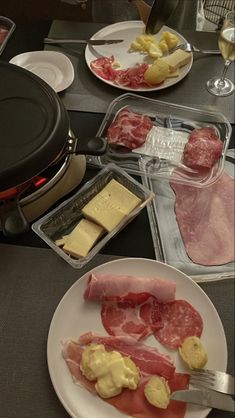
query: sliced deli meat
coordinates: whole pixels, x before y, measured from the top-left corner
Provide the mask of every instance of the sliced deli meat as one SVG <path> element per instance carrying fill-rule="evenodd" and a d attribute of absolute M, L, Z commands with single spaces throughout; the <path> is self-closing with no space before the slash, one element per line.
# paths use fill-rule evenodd
<path fill-rule="evenodd" d="M 146 115 L 134 112 L 126 108 L 120 111 L 113 122 L 110 125 L 107 131 L 107 139 L 110 144 L 115 144 L 124 146 L 131 149 L 134 149 L 139 147 L 145 143 L 147 136 L 149 132 L 153 127 L 153 123 L 151 119 Z"/>
<path fill-rule="evenodd" d="M 234 261 L 235 256 L 234 239 L 234 206 L 235 198 L 234 193 L 235 187 L 234 180 L 231 176 L 224 172 L 220 178 L 213 184 L 208 187 L 202 188 L 198 188 L 175 182 L 173 176 L 170 183 L 176 195 L 175 206 L 175 210 L 176 218 L 188 257 L 195 263 L 206 266 L 221 265 Z"/>
<path fill-rule="evenodd" d="M 130 356 L 140 370 L 141 377 L 139 385 L 136 390 L 124 389 L 119 395 L 103 400 L 118 409 L 118 410 L 135 418 L 154 418 L 157 416 L 163 418 L 184 418 L 186 407 L 185 403 L 180 403 L 176 401 L 171 401 L 167 409 L 163 410 L 152 406 L 146 399 L 144 393 L 144 387 L 151 375 L 158 373 L 158 367 L 156 370 L 155 363 L 157 363 L 160 367 L 161 359 L 163 364 L 161 367 L 163 369 L 165 363 L 169 362 L 169 370 L 167 374 L 168 383 L 171 391 L 184 389 L 188 388 L 189 380 L 188 374 L 179 373 L 175 373 L 175 369 L 169 357 L 165 355 L 161 355 L 155 348 L 136 343 L 136 341 L 131 339 L 116 338 L 110 337 L 104 337 L 88 332 L 80 337 L 78 341 L 69 340 L 64 343 L 63 352 L 63 356 L 66 362 L 75 383 L 79 383 L 92 393 L 96 394 L 95 386 L 95 382 L 87 380 L 80 371 L 80 364 L 83 350 L 87 344 L 94 343 L 104 344 L 106 349 L 110 351 L 114 350 L 119 352 L 125 356 Z"/>
<path fill-rule="evenodd" d="M 129 335 L 137 340 L 141 340 L 152 334 L 163 345 L 172 349 L 177 349 L 187 337 L 194 336 L 200 337 L 203 330 L 203 321 L 200 314 L 191 304 L 184 300 L 175 300 L 171 302 L 163 303 L 157 301 L 157 299 L 150 297 L 146 302 L 134 307 L 119 303 L 110 303 L 102 305 L 101 314 L 102 323 L 109 335 L 118 336 L 127 336 Z"/>
<path fill-rule="evenodd" d="M 108 302 L 102 304 L 101 313 L 101 317 L 103 325 L 109 335 L 120 336 L 131 336 L 137 340 L 141 340 L 145 338 L 149 335 L 153 333 L 153 330 L 157 330 L 159 326 L 157 321 L 156 324 L 146 323 L 145 319 L 141 317 L 141 308 L 143 304 L 139 305 L 133 307 L 132 304 L 124 303 L 116 303 Z"/>
<path fill-rule="evenodd" d="M 95 74 L 105 80 L 113 82 L 118 85 L 127 86 L 133 89 L 136 89 L 142 86 L 148 86 L 144 78 L 144 74 L 148 67 L 149 67 L 147 63 L 140 64 L 126 69 L 119 69 L 119 64 L 115 60 L 114 56 L 107 57 L 103 56 L 94 60 L 90 63 L 90 67 Z"/>
<path fill-rule="evenodd" d="M 103 336 L 90 332 L 81 335 L 78 342 L 78 343 L 84 345 L 94 343 L 103 344 L 107 351 L 116 350 L 124 356 L 130 356 L 131 358 L 140 369 L 143 373 L 151 375 L 158 375 L 163 377 L 168 380 L 174 376 L 175 371 L 175 367 L 172 360 L 169 355 L 164 354 L 159 352 L 156 347 L 151 347 L 145 344 L 138 342 L 134 339 L 130 337 L 126 337 L 118 336 L 117 337 Z"/>
<path fill-rule="evenodd" d="M 169 348 L 176 348 L 180 347 L 183 342 L 187 337 L 191 336 L 195 336 L 200 337 L 202 333 L 203 327 L 203 321 L 198 311 L 190 304 L 184 300 L 175 300 L 175 301 L 158 306 L 157 310 L 161 309 L 161 320 L 162 326 L 158 330 L 154 332 L 156 339 L 163 345 Z"/>
<path fill-rule="evenodd" d="M 183 161 L 185 165 L 192 168 L 197 170 L 204 169 L 209 169 L 213 167 L 213 166 L 220 157 L 222 153 L 223 147 L 223 143 L 218 136 L 216 132 L 213 128 L 209 127 L 194 129 L 189 136 L 189 140 L 185 146 L 183 154 Z"/>
<path fill-rule="evenodd" d="M 133 306 L 141 303 L 147 300 L 152 294 L 158 301 L 163 302 L 171 301 L 175 299 L 175 294 L 176 286 L 175 282 L 167 280 L 156 278 L 141 277 L 125 275 L 103 274 L 97 274 L 91 273 L 88 280 L 88 284 L 84 294 L 84 298 L 90 300 L 101 301 L 124 302 L 128 302 L 133 304 Z"/>

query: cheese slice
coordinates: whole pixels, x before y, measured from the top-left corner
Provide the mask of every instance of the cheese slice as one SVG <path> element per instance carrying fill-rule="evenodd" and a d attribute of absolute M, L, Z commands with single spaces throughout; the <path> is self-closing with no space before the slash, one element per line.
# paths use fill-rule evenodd
<path fill-rule="evenodd" d="M 64 235 L 66 236 L 63 236 L 55 241 L 55 244 L 60 247 L 64 245 L 68 236 L 69 235 Z"/>
<path fill-rule="evenodd" d="M 131 213 L 133 209 L 137 207 L 141 203 L 141 199 L 139 198 L 116 180 L 112 179 L 94 198 L 90 200 L 88 204 L 83 207 L 82 212 L 85 217 L 97 223 L 105 228 L 109 232 L 113 230 L 121 221 L 124 217 Z"/>
<path fill-rule="evenodd" d="M 175 71 L 181 67 L 189 63 L 191 59 L 191 53 L 186 52 L 180 49 L 178 49 L 173 53 L 165 57 L 158 59 L 165 62 L 169 65 L 170 69 L 170 72 L 174 72 Z"/>
<path fill-rule="evenodd" d="M 64 245 L 63 250 L 73 256 L 78 257 L 85 257 L 100 237 L 104 232 L 104 229 L 100 226 L 88 220 L 83 218 L 73 230 L 67 237 Z"/>

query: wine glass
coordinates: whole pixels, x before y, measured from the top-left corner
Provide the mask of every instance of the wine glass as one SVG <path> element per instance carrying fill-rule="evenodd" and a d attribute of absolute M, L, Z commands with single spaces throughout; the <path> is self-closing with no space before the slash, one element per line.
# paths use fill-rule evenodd
<path fill-rule="evenodd" d="M 223 71 L 220 77 L 215 77 L 206 82 L 206 86 L 208 91 L 212 94 L 216 96 L 227 96 L 231 94 L 234 90 L 234 85 L 232 81 L 225 77 L 229 66 L 231 62 L 235 60 L 235 12 L 232 11 L 226 14 L 219 36 L 218 44 L 220 51 L 225 61 Z"/>

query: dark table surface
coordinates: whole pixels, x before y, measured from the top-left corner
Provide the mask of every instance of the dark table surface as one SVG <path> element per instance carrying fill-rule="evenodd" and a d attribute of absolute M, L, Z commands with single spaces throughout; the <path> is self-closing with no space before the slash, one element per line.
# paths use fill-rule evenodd
<path fill-rule="evenodd" d="M 116 257 L 139 257 L 155 259 L 147 212 L 143 211 L 139 216 L 122 231 L 103 250 L 103 254 L 99 255 L 84 269 L 78 272 L 56 257 L 54 253 L 31 231 L 21 236 L 13 238 L 6 238 L 0 232 L 0 295 L 2 299 L 0 306 L 0 366 L 1 370 L 0 389 L 0 418 L 39 418 L 43 417 L 58 418 L 69 417 L 58 400 L 53 390 L 47 369 L 46 358 L 46 344 L 48 330 L 53 313 L 62 296 L 74 282 L 79 277 L 94 266 L 110 260 Z M 228 371 L 234 374 L 234 280 L 230 280 L 208 283 L 204 283 L 200 285 L 212 300 L 221 318 L 224 327 L 228 345 Z M 42 22 L 38 24 L 18 25 L 4 52 L 0 57 L 0 60 L 8 61 L 14 56 L 22 52 L 43 49 L 43 39 L 48 33 L 51 22 Z M 70 112 L 71 126 L 76 135 L 93 135 L 97 132 L 104 115 L 100 113 Z M 234 416 L 230 413 L 214 410 L 208 415 L 212 418 L 222 418 Z M 94 170 L 88 169 L 83 182 L 94 175 Z M 234 146 L 234 134 L 230 147 Z"/>

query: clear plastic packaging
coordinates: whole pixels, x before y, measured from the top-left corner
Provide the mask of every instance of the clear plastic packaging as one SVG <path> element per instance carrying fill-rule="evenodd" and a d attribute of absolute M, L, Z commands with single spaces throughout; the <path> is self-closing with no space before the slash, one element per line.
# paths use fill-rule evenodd
<path fill-rule="evenodd" d="M 6 17 L 2 16 L 0 16 L 0 56 L 6 46 L 7 43 L 12 34 L 15 29 L 16 26 L 14 22 L 10 19 Z"/>
<path fill-rule="evenodd" d="M 87 156 L 87 164 L 102 167 L 111 162 L 115 163 L 129 173 L 137 175 L 144 175 L 152 179 L 158 179 L 169 180 L 174 168 L 178 168 L 175 178 L 181 183 L 190 184 L 199 187 L 207 186 L 217 180 L 223 171 L 226 151 L 228 147 L 231 135 L 231 125 L 225 116 L 219 113 L 164 102 L 128 93 L 120 96 L 111 103 L 108 109 L 98 132 L 97 136 L 107 137 L 107 131 L 110 125 L 115 119 L 117 115 L 122 109 L 126 108 L 135 112 L 149 116 L 153 122 L 154 126 L 150 133 L 153 137 L 150 141 L 150 145 L 142 147 L 140 152 L 128 150 L 110 145 L 106 154 L 99 157 Z M 194 172 L 186 167 L 182 162 L 183 150 L 189 134 L 194 128 L 213 127 L 222 141 L 223 145 L 222 155 L 212 168 L 204 173 Z"/>
<path fill-rule="evenodd" d="M 180 270 L 198 282 L 203 282 L 230 278 L 234 278 L 235 266 L 234 262 L 221 265 L 215 265 L 207 266 L 194 263 L 187 254 L 176 217 L 175 212 L 175 195 L 169 183 L 164 181 L 157 181 L 144 177 L 142 180 L 145 185 L 155 193 L 155 198 L 147 208 L 155 251 L 156 259 L 166 263 Z M 234 177 L 234 172 L 235 157 L 234 150 L 229 149 L 226 155 L 225 170 L 230 176 Z M 200 218 L 205 208 L 201 207 L 201 213 L 197 214 Z M 208 203 L 210 199 L 210 194 L 208 190 Z M 222 226 L 221 234 L 225 233 Z M 221 241 L 218 239 L 217 244 Z M 233 210 L 231 204 L 231 212 Z M 234 232 L 230 233 L 234 236 Z"/>
<path fill-rule="evenodd" d="M 105 168 L 100 171 L 96 176 L 85 184 L 75 195 L 68 199 L 36 222 L 32 226 L 33 231 L 43 240 L 59 255 L 73 267 L 78 269 L 83 267 L 87 263 L 101 250 L 108 241 L 112 238 L 132 220 L 137 216 L 140 212 L 154 197 L 154 193 L 138 182 L 117 166 L 113 164 L 108 164 Z M 79 258 L 75 258 L 64 252 L 62 248 L 55 244 L 55 241 L 70 233 L 83 217 L 81 210 L 84 206 L 108 184 L 113 178 L 141 199 L 141 203 L 128 215 L 110 232 L 101 237 L 101 238 L 90 251 L 86 257 Z"/>

